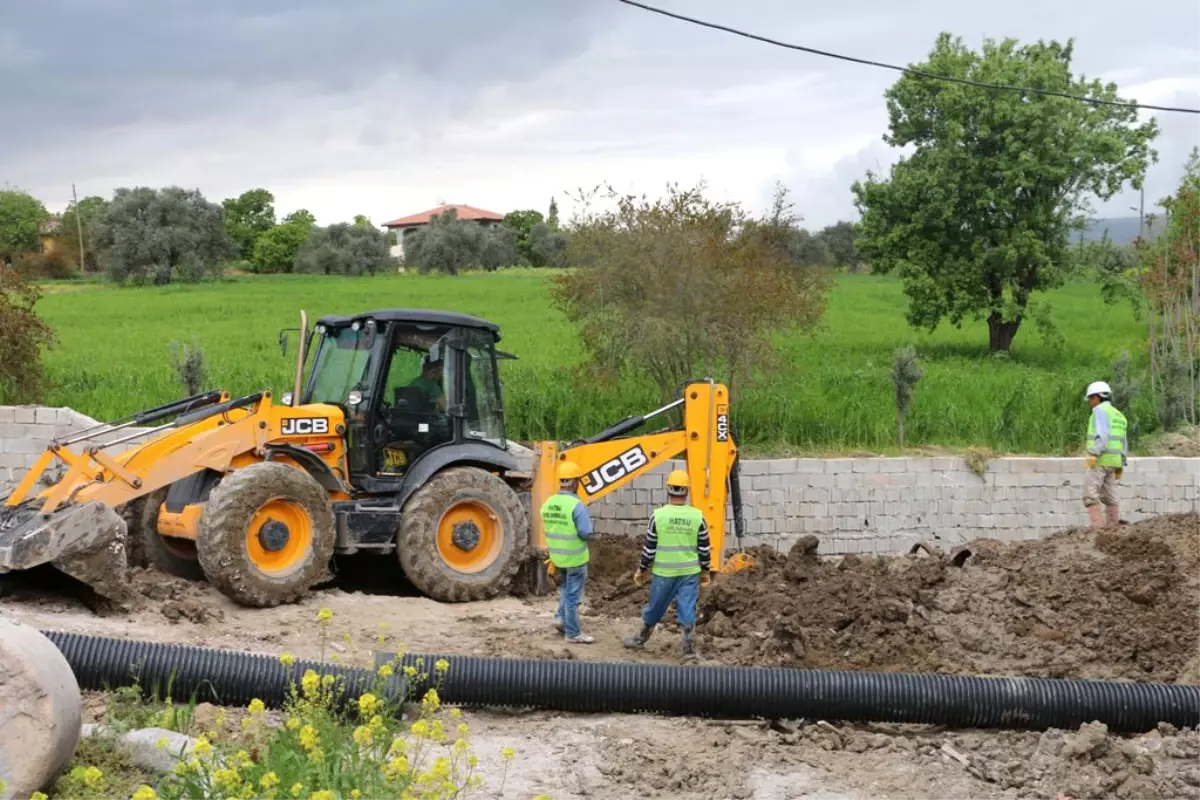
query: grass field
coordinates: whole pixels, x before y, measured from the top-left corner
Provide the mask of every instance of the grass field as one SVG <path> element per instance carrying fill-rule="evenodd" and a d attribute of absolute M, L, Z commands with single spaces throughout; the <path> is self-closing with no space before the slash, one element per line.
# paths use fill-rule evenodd
<path fill-rule="evenodd" d="M 532 271 L 507 271 L 451 278 L 402 275 L 360 279 L 280 276 L 161 288 L 118 289 L 103 285 L 50 286 L 38 309 L 58 333 L 60 345 L 46 357 L 54 387 L 47 401 L 107 419 L 180 396 L 169 361 L 168 342 L 198 343 L 204 348 L 211 382 L 234 393 L 287 388 L 292 366 L 277 350 L 278 329 L 295 325 L 300 307 L 312 316 L 391 306 L 443 308 L 485 316 L 502 325 L 503 347 L 522 358 L 502 365 L 510 439 L 568 438 L 593 433 L 622 417 L 652 409 L 659 399 L 652 387 L 627 378 L 620 386 L 583 385 L 571 378 L 584 353 L 572 329 L 548 301 L 546 276 Z M 822 329 L 814 335 L 785 338 L 779 370 L 741 392 L 733 413 L 741 440 L 757 452 L 885 452 L 895 448 L 893 391 L 889 376 L 892 350 L 905 342 L 916 345 L 925 373 L 905 427 L 909 446 L 986 446 L 1002 452 L 1075 452 L 1088 420 L 1082 392 L 1088 381 L 1108 378 L 1112 362 L 1124 348 L 1138 355 L 1144 333 L 1128 307 L 1104 307 L 1095 286 L 1075 283 L 1047 295 L 1067 344 L 1060 351 L 1045 345 L 1031 324 L 1022 330 L 1008 359 L 988 356 L 983 322 L 925 335 L 910 330 L 904 320 L 905 300 L 897 280 L 842 274 L 832 294 Z M 1148 431 L 1151 414 L 1139 404 L 1130 410 L 1133 424 Z"/>

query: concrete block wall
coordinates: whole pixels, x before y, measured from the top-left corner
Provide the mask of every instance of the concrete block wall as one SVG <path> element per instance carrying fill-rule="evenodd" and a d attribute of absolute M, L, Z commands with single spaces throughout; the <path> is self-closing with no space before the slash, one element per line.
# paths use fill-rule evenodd
<path fill-rule="evenodd" d="M 983 475 L 973 473 L 962 458 L 872 458 L 755 460 L 742 462 L 740 477 L 746 525 L 746 545 L 768 544 L 785 551 L 802 534 L 818 535 L 822 554 L 907 552 L 918 540 L 949 547 L 980 537 L 1010 540 L 1037 538 L 1057 530 L 1087 523 L 1081 500 L 1084 465 L 1080 458 L 1001 458 L 990 461 Z M 1158 514 L 1200 510 L 1200 458 L 1131 458 L 1119 488 L 1123 519 L 1134 521 Z M 0 489 L 30 467 L 51 439 L 96 424 L 93 420 L 68 408 L 0 407 Z M 591 505 L 590 511 L 600 532 L 640 535 L 653 508 L 666 502 L 665 476 L 678 463 L 665 465 Z"/>

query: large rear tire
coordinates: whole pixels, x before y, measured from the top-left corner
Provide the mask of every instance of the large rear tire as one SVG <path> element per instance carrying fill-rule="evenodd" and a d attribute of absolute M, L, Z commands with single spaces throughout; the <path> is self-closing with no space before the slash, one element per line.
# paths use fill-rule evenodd
<path fill-rule="evenodd" d="M 331 505 L 325 490 L 306 472 L 279 462 L 261 462 L 233 471 L 213 489 L 206 504 L 197 545 L 199 561 L 208 580 L 223 593 L 240 604 L 255 607 L 270 607 L 299 600 L 327 572 L 334 548 L 334 529 Z"/>
<path fill-rule="evenodd" d="M 130 542 L 137 542 L 138 551 L 147 562 L 161 571 L 172 576 L 193 581 L 204 581 L 205 574 L 198 560 L 197 545 L 194 541 L 175 537 L 164 537 L 158 531 L 158 518 L 160 509 L 167 496 L 168 489 L 164 488 L 152 493 L 141 500 L 141 518 L 136 530 L 130 530 Z"/>
<path fill-rule="evenodd" d="M 408 579 L 425 595 L 443 602 L 466 602 L 492 598 L 508 587 L 527 552 L 528 524 L 526 512 L 516 492 L 499 477 L 478 468 L 454 467 L 437 474 L 413 494 L 402 511 L 398 543 L 399 560 Z"/>

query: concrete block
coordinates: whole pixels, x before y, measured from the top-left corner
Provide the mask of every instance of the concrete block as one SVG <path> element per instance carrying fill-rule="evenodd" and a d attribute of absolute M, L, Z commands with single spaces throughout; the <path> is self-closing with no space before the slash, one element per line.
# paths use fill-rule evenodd
<path fill-rule="evenodd" d="M 906 459 L 907 463 L 906 471 L 914 473 L 929 473 L 933 472 L 932 463 L 933 459 L 925 458 L 910 458 Z"/>
<path fill-rule="evenodd" d="M 751 486 L 754 491 L 767 490 L 772 487 L 771 476 L 764 474 L 753 476 Z"/>
<path fill-rule="evenodd" d="M 34 424 L 36 421 L 36 411 L 35 407 L 29 406 L 18 406 L 13 409 L 14 412 L 13 421 L 22 424 Z"/>
<path fill-rule="evenodd" d="M 1173 470 L 1167 476 L 1167 485 L 1172 487 L 1195 486 L 1195 476 L 1189 472 L 1182 470 Z"/>
<path fill-rule="evenodd" d="M 827 461 L 823 459 L 803 458 L 795 460 L 794 467 L 794 472 L 802 474 L 822 474 L 826 472 Z"/>
<path fill-rule="evenodd" d="M 849 491 L 858 486 L 861 480 L 861 476 L 856 474 L 846 473 L 833 476 L 835 480 L 835 488 L 843 492 Z"/>
<path fill-rule="evenodd" d="M 933 471 L 948 472 L 955 472 L 965 470 L 965 464 L 964 460 L 960 458 L 942 457 L 937 457 L 927 460 L 930 466 Z"/>
<path fill-rule="evenodd" d="M 880 470 L 880 459 L 870 458 L 857 458 L 853 460 L 852 472 L 857 473 L 878 473 Z"/>
<path fill-rule="evenodd" d="M 789 459 L 772 459 L 767 461 L 768 474 L 775 475 L 779 475 L 792 474 L 796 472 L 796 459 L 791 458 Z"/>
<path fill-rule="evenodd" d="M 759 476 L 768 474 L 768 469 L 767 462 L 760 460 L 748 460 L 742 462 L 739 469 L 742 476 L 747 477 Z"/>
<path fill-rule="evenodd" d="M 854 459 L 842 458 L 837 459 L 828 459 L 824 461 L 826 473 L 835 475 L 849 473 L 853 471 Z"/>
<path fill-rule="evenodd" d="M 54 408 L 44 407 L 35 407 L 35 422 L 40 425 L 54 426 L 58 424 L 58 410 Z"/>
<path fill-rule="evenodd" d="M 902 473 L 908 471 L 909 463 L 912 459 L 902 458 L 884 458 L 878 460 L 879 471 L 883 473 Z"/>
<path fill-rule="evenodd" d="M 7 439 L 2 442 L 4 452 L 13 453 L 34 455 L 39 454 L 45 450 L 46 442 L 40 439 L 22 438 Z"/>
<path fill-rule="evenodd" d="M 879 473 L 871 473 L 863 475 L 863 485 L 869 488 L 885 488 L 889 486 L 893 477 L 891 474 Z"/>
<path fill-rule="evenodd" d="M 0 406 L 0 424 L 15 422 L 15 407 L 11 406 Z"/>

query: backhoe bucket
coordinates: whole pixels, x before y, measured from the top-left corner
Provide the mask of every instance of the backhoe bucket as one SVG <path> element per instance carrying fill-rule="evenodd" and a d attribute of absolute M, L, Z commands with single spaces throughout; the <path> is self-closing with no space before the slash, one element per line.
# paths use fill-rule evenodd
<path fill-rule="evenodd" d="M 88 585 L 99 595 L 121 607 L 128 607 L 131 593 L 128 583 L 126 552 L 127 524 L 117 512 L 100 501 L 64 508 L 51 514 L 40 513 L 40 504 L 9 509 L 0 514 L 0 575 L 48 564 Z"/>

